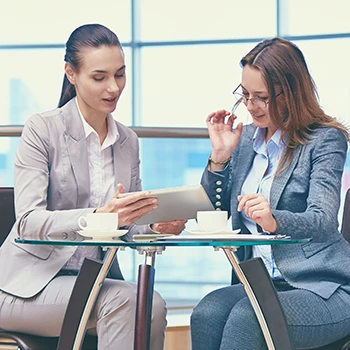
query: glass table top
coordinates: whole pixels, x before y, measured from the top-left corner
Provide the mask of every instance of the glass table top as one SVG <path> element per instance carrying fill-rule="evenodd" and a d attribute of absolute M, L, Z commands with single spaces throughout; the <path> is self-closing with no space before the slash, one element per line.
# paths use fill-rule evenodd
<path fill-rule="evenodd" d="M 212 235 L 207 238 L 198 237 L 184 233 L 178 236 L 165 235 L 159 234 L 136 235 L 135 241 L 126 241 L 121 237 L 105 239 L 94 239 L 80 235 L 77 231 L 68 232 L 53 234 L 43 237 L 34 237 L 18 238 L 14 240 L 18 243 L 28 244 L 47 245 L 86 246 L 107 246 L 130 247 L 140 247 L 144 246 L 152 247 L 175 246 L 211 246 L 216 247 L 231 246 L 272 245 L 305 243 L 311 240 L 310 238 L 300 239 L 292 239 L 287 236 L 278 236 L 256 235 L 243 235 L 239 234 L 228 236 L 217 235 L 217 236 Z"/>

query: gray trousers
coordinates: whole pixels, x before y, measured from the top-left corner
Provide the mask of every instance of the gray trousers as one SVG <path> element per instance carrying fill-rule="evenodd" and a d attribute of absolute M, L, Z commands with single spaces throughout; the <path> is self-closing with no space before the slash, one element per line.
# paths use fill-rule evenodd
<path fill-rule="evenodd" d="M 19 298 L 0 291 L 0 328 L 7 330 L 23 332 L 43 336 L 59 336 L 69 298 L 77 276 L 60 276 L 53 279 L 42 292 L 30 299 Z M 105 279 L 92 312 L 88 324 L 88 333 L 97 334 L 98 338 L 98 350 L 116 349 L 129 350 L 133 349 L 133 344 L 137 285 L 119 280 Z M 154 291 L 151 331 L 151 342 L 150 346 L 152 350 L 163 350 L 166 324 L 166 310 L 165 303 L 158 293 Z"/>
<path fill-rule="evenodd" d="M 252 307 L 241 284 L 237 284 L 213 291 L 202 299 L 192 313 L 191 322 L 192 350 L 263 350 L 267 348 L 261 329 Z M 329 299 L 324 299 L 310 291 L 276 286 L 278 294 L 295 347 L 306 349 L 319 347 L 331 343 L 348 335 L 350 331 L 350 293 L 340 287 Z"/>

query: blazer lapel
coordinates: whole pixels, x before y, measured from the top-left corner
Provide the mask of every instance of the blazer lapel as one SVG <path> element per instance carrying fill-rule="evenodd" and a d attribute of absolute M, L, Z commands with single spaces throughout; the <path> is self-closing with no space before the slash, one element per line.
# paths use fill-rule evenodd
<path fill-rule="evenodd" d="M 295 168 L 300 157 L 303 146 L 299 146 L 294 150 L 292 159 L 290 165 L 279 175 L 275 177 L 272 183 L 270 194 L 270 203 L 271 209 L 276 209 L 278 204 L 278 202 L 287 183 L 292 173 Z"/>
<path fill-rule="evenodd" d="M 131 158 L 129 149 L 126 147 L 128 138 L 121 127 L 119 127 L 117 122 L 117 126 L 119 135 L 118 141 L 113 144 L 113 157 L 115 180 L 115 187 L 117 190 L 117 184 L 120 183 L 123 185 L 126 192 L 130 191 L 131 171 L 131 167 L 130 162 Z"/>
<path fill-rule="evenodd" d="M 232 189 L 237 191 L 236 195 L 240 194 L 242 186 L 245 180 L 252 165 L 255 156 L 255 152 L 252 146 L 252 140 L 256 127 L 248 124 L 246 133 L 243 133 L 242 136 L 243 137 L 241 149 L 237 159 L 236 166 L 239 167 L 239 171 L 233 168 L 233 173 L 235 174 L 233 179 L 232 179 L 235 184 Z"/>
<path fill-rule="evenodd" d="M 230 204 L 231 208 L 231 213 L 232 225 L 235 229 L 242 226 L 239 213 L 237 211 L 238 201 L 237 197 L 241 192 L 242 187 L 244 182 L 251 167 L 255 154 L 255 152 L 252 146 L 252 138 L 254 134 L 256 127 L 249 125 L 246 130 L 246 132 L 242 134 L 242 145 L 240 148 L 240 153 L 237 157 L 237 160 L 234 162 L 232 172 L 231 202 Z"/>
<path fill-rule="evenodd" d="M 64 135 L 66 140 L 68 153 L 70 158 L 72 169 L 76 180 L 77 190 L 77 208 L 85 207 L 89 200 L 90 194 L 90 184 L 88 164 L 88 159 L 87 148 L 84 129 L 74 98 L 62 107 L 63 116 L 66 128 Z"/>

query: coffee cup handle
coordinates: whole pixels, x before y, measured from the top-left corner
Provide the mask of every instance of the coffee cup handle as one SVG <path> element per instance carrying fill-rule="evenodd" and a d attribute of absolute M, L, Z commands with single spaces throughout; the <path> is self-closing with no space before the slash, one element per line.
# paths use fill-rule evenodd
<path fill-rule="evenodd" d="M 83 230 L 85 230 L 87 227 L 87 219 L 86 216 L 81 216 L 80 218 L 79 216 L 78 222 L 78 226 Z M 81 223 L 84 222 L 86 223 L 86 225 L 85 226 Z"/>

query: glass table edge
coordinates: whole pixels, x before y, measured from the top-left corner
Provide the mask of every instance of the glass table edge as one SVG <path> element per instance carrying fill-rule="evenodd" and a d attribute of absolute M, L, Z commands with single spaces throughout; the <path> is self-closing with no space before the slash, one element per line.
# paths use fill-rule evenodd
<path fill-rule="evenodd" d="M 67 246 L 106 246 L 129 247 L 161 247 L 165 246 L 169 247 L 174 246 L 210 246 L 214 247 L 233 246 L 271 245 L 298 244 L 307 243 L 311 241 L 311 238 L 294 239 L 280 239 L 253 241 L 246 241 L 209 239 L 207 240 L 189 240 L 177 241 L 173 240 L 151 241 L 132 241 L 110 240 L 106 241 L 90 240 L 51 240 L 29 239 L 16 238 L 14 242 L 24 244 L 42 245 Z"/>

